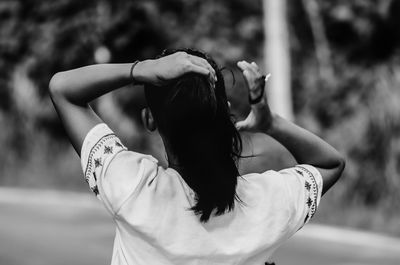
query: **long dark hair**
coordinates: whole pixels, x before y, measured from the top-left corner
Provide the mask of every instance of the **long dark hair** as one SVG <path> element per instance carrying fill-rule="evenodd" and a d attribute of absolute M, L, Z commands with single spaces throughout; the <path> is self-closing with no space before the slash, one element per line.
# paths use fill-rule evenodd
<path fill-rule="evenodd" d="M 208 56 L 202 52 L 190 49 L 181 49 L 177 50 L 164 50 L 160 57 L 180 51 L 206 59 L 215 70 L 218 79 L 214 88 L 206 76 L 190 73 L 176 79 L 161 87 L 145 84 L 145 92 L 147 103 L 152 113 L 160 133 L 167 139 L 169 147 L 179 163 L 176 167 L 190 187 L 194 190 L 196 197 L 196 204 L 191 208 L 200 218 L 202 222 L 208 221 L 212 212 L 216 210 L 215 215 L 220 215 L 234 208 L 235 199 L 240 201 L 236 193 L 237 179 L 239 175 L 237 163 L 241 153 L 242 143 L 239 133 L 235 127 L 228 105 L 223 76 L 216 63 Z"/>

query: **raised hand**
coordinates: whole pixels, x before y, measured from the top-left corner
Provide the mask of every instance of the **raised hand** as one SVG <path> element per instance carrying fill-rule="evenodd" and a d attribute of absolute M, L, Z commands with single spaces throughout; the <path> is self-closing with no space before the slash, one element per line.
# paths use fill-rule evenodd
<path fill-rule="evenodd" d="M 247 87 L 249 91 L 249 97 L 252 98 L 262 97 L 259 102 L 251 105 L 251 111 L 245 120 L 237 122 L 236 126 L 238 130 L 244 130 L 256 132 L 261 131 L 265 132 L 269 130 L 272 125 L 273 120 L 273 116 L 270 110 L 264 90 L 266 90 L 261 86 L 264 86 L 270 75 L 264 78 L 260 72 L 259 68 L 257 64 L 253 62 L 249 63 L 245 61 L 240 61 L 236 64 L 241 70 Z"/>
<path fill-rule="evenodd" d="M 143 83 L 150 83 L 154 85 L 162 85 L 169 81 L 179 77 L 187 73 L 196 73 L 207 76 L 209 77 L 211 82 L 213 83 L 217 80 L 215 71 L 207 61 L 200 57 L 191 55 L 184 52 L 176 52 L 176 53 L 154 60 L 148 60 L 140 62 L 135 66 L 133 76 L 134 74 L 135 79 Z"/>

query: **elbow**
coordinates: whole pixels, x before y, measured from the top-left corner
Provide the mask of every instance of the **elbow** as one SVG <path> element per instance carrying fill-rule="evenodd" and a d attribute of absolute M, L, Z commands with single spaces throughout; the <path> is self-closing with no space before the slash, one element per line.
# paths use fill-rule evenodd
<path fill-rule="evenodd" d="M 335 166 L 334 166 L 329 170 L 324 172 L 326 173 L 324 180 L 323 179 L 324 183 L 322 194 L 323 195 L 340 179 L 345 168 L 345 164 L 346 164 L 345 158 L 341 155 L 339 154 L 335 159 Z"/>
<path fill-rule="evenodd" d="M 65 79 L 62 73 L 63 72 L 59 72 L 55 74 L 54 74 L 51 79 L 49 83 L 49 93 L 52 98 L 57 97 L 64 95 Z"/>
<path fill-rule="evenodd" d="M 340 165 L 342 172 L 345 168 L 346 164 L 346 160 L 342 155 L 340 162 Z"/>
<path fill-rule="evenodd" d="M 337 165 L 337 173 L 339 179 L 341 177 L 346 165 L 346 161 L 344 157 L 341 154 L 338 158 Z"/>

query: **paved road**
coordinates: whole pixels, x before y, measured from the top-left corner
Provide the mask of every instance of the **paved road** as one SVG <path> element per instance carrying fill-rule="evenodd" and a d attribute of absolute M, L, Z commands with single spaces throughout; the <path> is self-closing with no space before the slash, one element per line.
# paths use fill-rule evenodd
<path fill-rule="evenodd" d="M 105 265 L 110 263 L 114 230 L 112 222 L 105 211 L 95 199 L 86 195 L 62 194 L 52 192 L 46 193 L 5 191 L 0 188 L 0 265 L 69 265 L 73 264 L 90 265 Z M 295 236 L 276 253 L 275 260 L 278 265 L 362 265 L 400 265 L 400 240 L 376 235 L 314 225 L 308 225 Z"/>

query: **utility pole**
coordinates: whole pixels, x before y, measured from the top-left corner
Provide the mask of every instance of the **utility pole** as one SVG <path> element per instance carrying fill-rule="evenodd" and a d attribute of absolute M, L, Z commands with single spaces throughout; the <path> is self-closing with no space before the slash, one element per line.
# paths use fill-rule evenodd
<path fill-rule="evenodd" d="M 263 0 L 264 30 L 265 41 L 264 48 L 265 67 L 272 75 L 267 84 L 267 93 L 270 106 L 273 111 L 287 119 L 292 120 L 294 119 L 291 89 L 291 75 L 290 50 L 287 17 L 287 0 Z"/>

